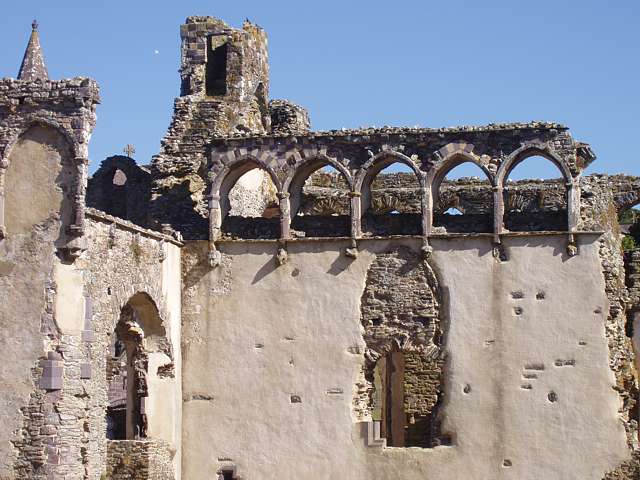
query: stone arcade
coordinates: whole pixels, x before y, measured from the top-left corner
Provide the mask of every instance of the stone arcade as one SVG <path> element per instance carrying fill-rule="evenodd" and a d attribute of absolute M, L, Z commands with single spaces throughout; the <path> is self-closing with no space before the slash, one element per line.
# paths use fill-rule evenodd
<path fill-rule="evenodd" d="M 639 236 L 637 226 L 621 228 L 617 218 L 640 202 L 640 177 L 581 174 L 596 157 L 587 144 L 574 140 L 564 125 L 540 122 L 452 128 L 378 128 L 313 132 L 306 110 L 285 100 L 270 100 L 266 32 L 248 21 L 238 30 L 213 17 L 189 17 L 181 28 L 181 86 L 168 132 L 151 164 L 143 166 L 126 156 L 109 157 L 88 180 L 88 148 L 99 99 L 98 85 L 89 78 L 49 80 L 35 22 L 18 79 L 0 79 L 0 309 L 2 361 L 0 380 L 0 479 L 393 479 L 640 479 L 637 351 L 640 346 L 640 251 L 622 248 L 623 233 Z M 510 181 L 511 172 L 532 155 L 557 166 L 559 180 Z M 452 169 L 467 162 L 477 166 L 485 178 L 446 179 Z M 407 173 L 383 173 L 391 164 L 401 164 Z"/>

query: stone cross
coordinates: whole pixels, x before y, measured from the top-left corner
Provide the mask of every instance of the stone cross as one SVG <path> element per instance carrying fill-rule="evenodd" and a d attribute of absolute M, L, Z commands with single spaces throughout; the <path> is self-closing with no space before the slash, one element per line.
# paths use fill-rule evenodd
<path fill-rule="evenodd" d="M 135 154 L 136 151 L 133 145 L 131 144 L 127 144 L 124 149 L 123 151 L 127 156 L 131 158 L 133 154 Z"/>

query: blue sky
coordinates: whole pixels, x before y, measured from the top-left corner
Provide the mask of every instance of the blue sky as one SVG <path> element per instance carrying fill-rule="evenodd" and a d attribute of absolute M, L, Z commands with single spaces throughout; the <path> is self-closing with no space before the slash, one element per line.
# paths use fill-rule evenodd
<path fill-rule="evenodd" d="M 640 20 L 640 2 L 623 0 L 617 2 L 540 0 L 533 2 L 501 1 L 333 1 L 311 2 L 291 1 L 108 1 L 38 1 L 4 4 L 0 27 L 0 76 L 16 76 L 33 19 L 38 18 L 46 62 L 52 79 L 80 75 L 94 77 L 101 86 L 102 102 L 98 110 L 98 123 L 89 148 L 93 171 L 106 156 L 121 153 L 125 143 L 135 144 L 137 162 L 148 164 L 169 124 L 173 101 L 179 90 L 179 26 L 188 15 L 214 15 L 237 27 L 247 17 L 268 31 L 271 66 L 271 98 L 286 98 L 308 107 L 314 129 L 388 125 L 433 127 L 547 119 L 568 124 L 575 138 L 590 143 L 598 158 L 587 172 L 640 174 L 640 152 L 635 143 L 640 125 L 640 65 L 638 31 Z M 533 165 L 525 172 L 536 178 L 545 175 Z"/>

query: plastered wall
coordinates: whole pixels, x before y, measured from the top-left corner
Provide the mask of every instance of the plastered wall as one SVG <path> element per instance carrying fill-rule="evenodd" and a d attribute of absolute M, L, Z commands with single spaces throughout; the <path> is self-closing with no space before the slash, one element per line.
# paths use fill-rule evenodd
<path fill-rule="evenodd" d="M 578 236 L 580 255 L 567 257 L 565 236 L 504 237 L 508 261 L 500 262 L 492 255 L 490 238 L 432 239 L 434 251 L 430 261 L 443 289 L 446 362 L 442 429 L 452 436 L 452 445 L 427 449 L 366 447 L 362 424 L 357 423 L 352 406 L 364 359 L 359 305 L 368 268 L 375 255 L 405 245 L 419 251 L 419 240 L 373 240 L 359 242 L 360 253 L 355 261 L 344 256 L 342 242 L 293 242 L 288 244 L 289 262 L 276 268 L 274 243 L 221 242 L 222 266 L 213 270 L 206 269 L 206 244 L 193 242 L 183 249 L 183 476 L 194 480 L 211 478 L 221 465 L 234 463 L 241 478 L 452 479 L 519 479 L 562 478 L 598 479 L 628 458 L 624 429 L 617 415 L 621 400 L 613 389 L 615 378 L 609 367 L 605 320 L 608 307 L 596 233 Z"/>

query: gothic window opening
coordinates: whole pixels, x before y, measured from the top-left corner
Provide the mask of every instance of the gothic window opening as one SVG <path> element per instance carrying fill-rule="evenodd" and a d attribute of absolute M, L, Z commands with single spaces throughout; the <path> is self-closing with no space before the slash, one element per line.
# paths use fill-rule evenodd
<path fill-rule="evenodd" d="M 149 433 L 149 421 L 147 409 L 150 392 L 150 379 L 154 376 L 149 370 L 149 357 L 157 352 L 170 353 L 164 330 L 154 304 L 145 294 L 138 293 L 122 308 L 119 320 L 114 330 L 107 360 L 107 394 L 108 404 L 106 414 L 107 438 L 111 440 L 132 440 L 148 438 Z"/>
<path fill-rule="evenodd" d="M 223 202 L 222 235 L 228 238 L 251 239 L 277 239 L 280 235 L 280 213 L 276 187 L 271 177 L 267 171 L 251 163 L 248 163 L 231 172 L 223 185 L 221 193 L 221 202 Z"/>
<path fill-rule="evenodd" d="M 73 208 L 77 171 L 72 161 L 73 155 L 72 147 L 64 136 L 57 129 L 37 123 L 24 132 L 12 148 L 8 156 L 9 164 L 5 172 L 0 168 L 0 175 L 4 174 L 4 201 L 0 200 L 0 208 L 4 209 L 0 217 L 0 223 L 4 223 L 7 235 L 22 234 L 29 233 L 36 224 L 49 231 L 58 246 L 65 246 L 69 237 L 68 228 L 73 222 Z"/>
<path fill-rule="evenodd" d="M 434 223 L 435 231 L 443 230 L 449 233 L 489 233 L 493 231 L 493 214 L 494 206 L 492 185 L 485 172 L 476 164 L 461 158 L 459 163 L 451 168 L 434 183 Z"/>
<path fill-rule="evenodd" d="M 350 186 L 344 174 L 332 166 L 322 162 L 318 162 L 301 168 L 292 181 L 289 188 L 291 217 L 291 234 L 295 237 L 350 237 L 351 222 L 350 217 Z"/>
<path fill-rule="evenodd" d="M 206 75 L 206 94 L 209 96 L 222 96 L 227 94 L 227 67 L 228 43 L 218 44 L 219 37 L 212 36 L 208 38 L 207 46 Z"/>
<path fill-rule="evenodd" d="M 364 236 L 415 235 L 422 235 L 422 203 L 420 182 L 414 170 L 404 163 L 391 159 L 383 159 L 378 167 L 373 167 L 362 188 L 362 228 Z"/>
<path fill-rule="evenodd" d="M 568 202 L 566 180 L 557 166 L 551 161 L 537 154 L 519 159 L 507 174 L 503 185 L 504 207 L 504 227 L 509 231 L 568 231 L 568 213 L 567 208 Z M 531 178 L 534 173 L 537 178 Z"/>
<path fill-rule="evenodd" d="M 369 269 L 364 292 L 361 301 L 361 320 L 364 330 L 363 336 L 366 346 L 363 373 L 364 379 L 354 401 L 355 414 L 360 418 L 380 422 L 381 435 L 390 447 L 417 447 L 428 448 L 450 443 L 452 437 L 442 429 L 443 412 L 440 407 L 444 397 L 445 354 L 443 346 L 444 336 L 442 329 L 440 296 L 438 281 L 429 265 L 410 249 L 403 247 L 376 256 Z"/>

